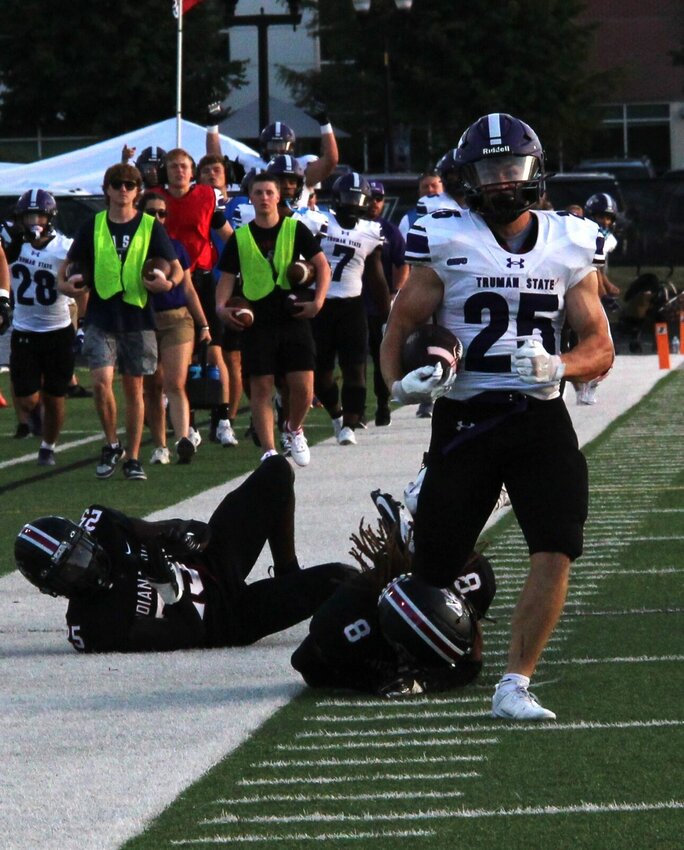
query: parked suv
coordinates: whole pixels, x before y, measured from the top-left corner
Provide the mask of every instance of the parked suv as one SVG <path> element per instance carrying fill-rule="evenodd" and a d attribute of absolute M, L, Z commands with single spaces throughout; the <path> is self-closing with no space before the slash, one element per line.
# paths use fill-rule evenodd
<path fill-rule="evenodd" d="M 646 156 L 638 158 L 588 159 L 583 160 L 573 170 L 587 172 L 605 172 L 611 174 L 617 178 L 632 179 L 651 179 L 655 177 L 656 173 L 650 158 Z"/>

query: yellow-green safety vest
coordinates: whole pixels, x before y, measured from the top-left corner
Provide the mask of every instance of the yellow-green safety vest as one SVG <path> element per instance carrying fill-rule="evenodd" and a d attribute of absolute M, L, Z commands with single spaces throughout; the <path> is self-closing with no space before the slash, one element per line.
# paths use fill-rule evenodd
<path fill-rule="evenodd" d="M 127 249 L 125 260 L 122 265 L 107 223 L 107 210 L 96 214 L 94 230 L 94 282 L 97 293 L 104 300 L 108 300 L 118 293 L 123 292 L 123 302 L 142 308 L 147 304 L 148 292 L 142 281 L 142 270 L 148 252 L 154 221 L 153 216 L 143 215 Z"/>
<path fill-rule="evenodd" d="M 239 257 L 244 297 L 255 302 L 265 297 L 278 286 L 285 290 L 292 289 L 286 277 L 286 270 L 293 257 L 297 221 L 289 217 L 282 219 L 282 224 L 276 240 L 272 265 L 259 249 L 248 224 L 235 230 Z M 277 276 L 274 281 L 274 268 Z"/>

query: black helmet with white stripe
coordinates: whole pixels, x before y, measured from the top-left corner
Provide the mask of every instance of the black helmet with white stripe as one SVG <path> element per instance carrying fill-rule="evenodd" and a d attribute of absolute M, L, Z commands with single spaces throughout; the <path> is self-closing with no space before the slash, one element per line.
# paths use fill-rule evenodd
<path fill-rule="evenodd" d="M 468 600 L 454 588 L 439 588 L 429 585 L 409 573 L 396 578 L 387 585 L 379 597 L 378 612 L 381 629 L 385 638 L 406 661 L 415 664 L 430 667 L 446 665 L 453 666 L 470 654 L 475 640 L 477 615 Z"/>
<path fill-rule="evenodd" d="M 24 576 L 42 592 L 54 596 L 73 597 L 110 587 L 110 561 L 103 549 L 87 531 L 68 519 L 57 516 L 45 516 L 24 524 L 15 541 L 14 553 L 17 567 Z"/>

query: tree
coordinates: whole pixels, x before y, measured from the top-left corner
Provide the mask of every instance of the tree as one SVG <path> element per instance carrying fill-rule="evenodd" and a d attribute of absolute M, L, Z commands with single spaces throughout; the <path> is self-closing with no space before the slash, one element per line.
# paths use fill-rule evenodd
<path fill-rule="evenodd" d="M 114 135 L 176 114 L 176 20 L 172 14 L 172 0 L 98 0 L 71 0 L 61 3 L 47 3 L 43 0 L 4 0 L 2 46 L 0 53 L 0 83 L 3 87 L 0 123 L 1 130 L 31 134 L 37 131 L 69 134 Z M 222 0 L 204 0 L 184 16 L 184 58 L 183 67 L 184 117 L 203 121 L 207 103 L 224 98 L 230 89 L 244 85 L 244 63 L 228 61 L 226 36 L 218 33 L 224 22 L 225 4 Z"/>
<path fill-rule="evenodd" d="M 298 103 L 306 108 L 314 99 L 326 102 L 336 123 L 359 138 L 365 131 L 380 151 L 386 105 L 383 59 L 385 43 L 389 47 L 394 126 L 402 123 L 411 126 L 415 166 L 420 167 L 436 161 L 442 153 L 455 145 L 466 126 L 481 115 L 494 111 L 512 112 L 535 127 L 553 160 L 562 142 L 566 157 L 592 131 L 597 115 L 591 108 L 605 90 L 602 77 L 586 70 L 593 28 L 576 20 L 584 5 L 578 0 L 471 0 L 467 3 L 450 0 L 415 0 L 410 14 L 396 11 L 393 0 L 373 0 L 370 16 L 363 19 L 355 17 L 348 0 L 320 0 L 314 27 L 321 39 L 322 65 L 320 71 L 304 73 L 282 72 Z"/>

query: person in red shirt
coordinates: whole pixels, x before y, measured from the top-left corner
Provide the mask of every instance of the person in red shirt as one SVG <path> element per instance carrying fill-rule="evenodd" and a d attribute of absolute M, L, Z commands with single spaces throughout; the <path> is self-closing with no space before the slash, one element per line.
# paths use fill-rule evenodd
<path fill-rule="evenodd" d="M 220 194 L 213 187 L 195 182 L 195 164 L 189 153 L 180 147 L 168 152 L 164 160 L 166 187 L 158 192 L 166 199 L 167 213 L 166 226 L 168 234 L 182 243 L 188 252 L 191 262 L 191 277 L 209 324 L 212 339 L 207 359 L 208 363 L 218 368 L 223 391 L 223 402 L 211 410 L 210 439 L 227 446 L 238 445 L 228 414 L 229 389 L 227 371 L 220 349 L 223 328 L 216 316 L 215 305 L 215 279 L 211 271 L 217 260 L 217 253 L 212 238 L 212 230 L 224 243 L 233 232 L 218 202 Z"/>

